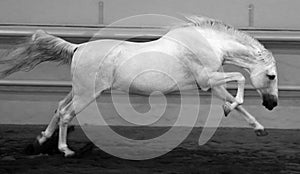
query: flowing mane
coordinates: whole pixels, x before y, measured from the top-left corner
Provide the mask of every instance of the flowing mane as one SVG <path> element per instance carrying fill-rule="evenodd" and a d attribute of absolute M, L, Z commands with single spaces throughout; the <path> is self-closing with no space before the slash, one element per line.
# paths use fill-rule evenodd
<path fill-rule="evenodd" d="M 193 26 L 204 28 L 212 29 L 217 31 L 222 32 L 231 36 L 237 41 L 242 44 L 249 47 L 253 48 L 258 51 L 256 52 L 257 56 L 254 56 L 255 59 L 266 64 L 273 62 L 275 62 L 275 60 L 272 55 L 270 51 L 266 50 L 264 46 L 261 43 L 251 36 L 244 32 L 236 29 L 232 26 L 224 23 L 222 21 L 206 17 L 202 17 L 193 15 L 191 16 L 185 16 L 185 17 L 188 22 L 189 23 L 180 27 L 184 27 Z"/>
<path fill-rule="evenodd" d="M 249 35 L 241 31 L 235 29 L 233 26 L 226 24 L 223 22 L 222 21 L 206 17 L 194 16 L 185 16 L 186 20 L 188 21 L 188 25 L 185 26 L 197 26 L 197 27 L 213 29 L 222 32 L 227 33 L 227 34 L 235 36 L 235 39 L 244 45 L 253 47 L 254 46 L 261 51 L 265 50 L 264 46 L 261 44 L 255 39 Z"/>

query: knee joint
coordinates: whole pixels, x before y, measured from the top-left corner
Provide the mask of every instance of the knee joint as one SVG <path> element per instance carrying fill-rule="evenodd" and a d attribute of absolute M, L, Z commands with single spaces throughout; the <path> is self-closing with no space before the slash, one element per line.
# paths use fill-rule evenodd
<path fill-rule="evenodd" d="M 238 80 L 239 83 L 245 83 L 245 79 L 246 80 L 244 76 L 241 74 L 240 75 L 240 76 Z"/>
<path fill-rule="evenodd" d="M 71 114 L 65 114 L 67 115 L 63 115 L 61 118 L 61 124 L 65 124 L 63 125 L 70 123 L 73 118 L 73 115 Z"/>
<path fill-rule="evenodd" d="M 60 118 L 63 119 L 63 118 L 65 114 L 65 110 L 63 109 L 59 109 L 58 112 Z"/>

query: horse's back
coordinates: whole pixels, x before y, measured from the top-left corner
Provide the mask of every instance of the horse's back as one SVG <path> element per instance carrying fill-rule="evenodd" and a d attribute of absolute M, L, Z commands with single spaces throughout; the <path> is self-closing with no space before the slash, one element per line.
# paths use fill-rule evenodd
<path fill-rule="evenodd" d="M 80 46 L 78 51 L 73 58 L 72 68 L 73 80 L 75 79 L 83 85 L 90 85 L 95 82 L 90 80 L 96 77 L 101 81 L 101 80 L 105 79 L 111 83 L 111 88 L 119 90 L 128 91 L 130 86 L 133 92 L 139 93 L 148 94 L 154 91 L 170 92 L 178 90 L 180 88 L 196 88 L 191 74 L 183 65 L 180 59 L 176 55 L 175 51 L 171 50 L 166 50 L 160 41 L 149 42 L 145 43 L 137 43 L 115 40 L 100 40 L 87 43 Z"/>

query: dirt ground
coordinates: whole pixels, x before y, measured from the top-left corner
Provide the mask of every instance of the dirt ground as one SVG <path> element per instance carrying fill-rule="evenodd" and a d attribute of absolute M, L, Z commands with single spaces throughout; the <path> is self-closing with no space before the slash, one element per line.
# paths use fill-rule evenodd
<path fill-rule="evenodd" d="M 242 173 L 300 173 L 300 130 L 282 130 L 274 129 L 268 130 L 269 135 L 264 137 L 257 137 L 251 129 L 233 128 L 219 128 L 211 140 L 206 144 L 202 146 L 198 146 L 198 139 L 202 128 L 195 128 L 184 142 L 179 146 L 170 152 L 158 158 L 142 161 L 124 160 L 108 154 L 96 147 L 93 147 L 82 131 L 80 127 L 75 127 L 75 131 L 70 133 L 69 140 L 70 147 L 78 151 L 81 151 L 81 155 L 71 158 L 64 158 L 62 154 L 44 155 L 33 156 L 24 154 L 24 149 L 28 144 L 32 143 L 34 139 L 46 126 L 30 125 L 0 125 L 0 173 L 40 173 L 112 173 L 223 173 L 221 174 Z M 117 127 L 115 129 L 122 132 L 128 132 L 135 136 L 142 136 L 139 134 L 152 134 L 156 132 L 162 131 L 163 128 L 139 128 Z"/>

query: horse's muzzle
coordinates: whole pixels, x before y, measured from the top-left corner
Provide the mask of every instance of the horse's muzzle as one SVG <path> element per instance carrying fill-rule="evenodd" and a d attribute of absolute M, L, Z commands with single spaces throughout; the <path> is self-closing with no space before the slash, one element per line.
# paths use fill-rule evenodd
<path fill-rule="evenodd" d="M 278 105 L 278 97 L 274 95 L 267 94 L 263 94 L 263 101 L 262 105 L 264 106 L 269 110 L 271 110 Z"/>

